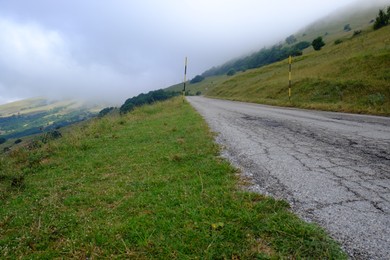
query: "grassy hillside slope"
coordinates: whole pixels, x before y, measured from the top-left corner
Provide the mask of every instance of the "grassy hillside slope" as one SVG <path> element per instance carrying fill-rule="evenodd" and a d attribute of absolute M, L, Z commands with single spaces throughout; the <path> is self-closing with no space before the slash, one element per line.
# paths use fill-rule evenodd
<path fill-rule="evenodd" d="M 52 129 L 57 127 L 66 125 L 86 119 L 98 113 L 102 108 L 101 106 L 93 105 L 87 105 L 82 102 L 73 100 L 51 101 L 44 98 L 32 98 L 1 105 L 0 106 L 0 137 L 11 138 L 17 138 L 28 135 L 39 133 L 44 129 Z"/>
<path fill-rule="evenodd" d="M 390 25 L 379 30 L 374 31 L 370 28 L 358 35 L 344 38 L 342 43 L 329 42 L 319 51 L 313 51 L 298 57 L 294 58 L 292 68 L 292 102 L 288 100 L 288 60 L 238 74 L 224 81 L 208 92 L 208 96 L 219 98 L 277 105 L 360 113 L 369 113 L 383 115 L 390 115 Z"/>
<path fill-rule="evenodd" d="M 200 116 L 181 97 L 164 102 L 138 108 L 125 116 L 112 115 L 74 126 L 64 133 L 62 138 L 43 143 L 37 139 L 33 144 L 13 151 L 0 157 L 0 258 L 8 259 L 91 258 L 140 259 L 254 259 L 285 258 L 342 259 L 346 256 L 340 250 L 318 227 L 303 222 L 289 212 L 287 203 L 258 195 L 241 191 L 238 187 L 240 183 L 233 168 L 225 161 L 218 157 L 218 149 L 213 142 L 213 136 Z"/>

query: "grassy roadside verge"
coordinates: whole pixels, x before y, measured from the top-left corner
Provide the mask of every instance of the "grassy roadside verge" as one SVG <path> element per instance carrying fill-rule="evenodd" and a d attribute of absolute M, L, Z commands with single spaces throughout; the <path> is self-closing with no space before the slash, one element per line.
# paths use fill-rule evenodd
<path fill-rule="evenodd" d="M 345 258 L 336 243 L 329 239 L 323 231 L 315 225 L 304 223 L 288 211 L 288 206 L 285 202 L 242 191 L 238 187 L 238 181 L 235 170 L 225 161 L 218 157 L 218 148 L 213 142 L 213 137 L 204 121 L 189 105 L 177 98 L 165 102 L 139 108 L 124 116 L 109 116 L 72 129 L 61 138 L 35 148 L 16 150 L 7 156 L 0 159 L 1 172 L 0 177 L 0 258 L 112 258 L 153 259 L 220 259 L 315 258 Z"/>

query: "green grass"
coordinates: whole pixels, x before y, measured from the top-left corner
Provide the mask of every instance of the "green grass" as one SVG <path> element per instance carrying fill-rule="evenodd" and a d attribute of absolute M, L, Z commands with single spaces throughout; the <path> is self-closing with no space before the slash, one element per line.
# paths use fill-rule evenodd
<path fill-rule="evenodd" d="M 199 90 L 203 96 L 204 95 L 229 78 L 228 76 L 224 75 L 220 76 L 216 76 L 204 78 L 206 79 L 201 82 L 192 84 L 188 82 L 186 84 L 186 92 L 187 90 L 189 95 L 195 95 Z M 177 91 L 181 92 L 183 89 L 183 83 L 180 83 L 169 87 L 164 90 L 168 91 Z"/>
<path fill-rule="evenodd" d="M 0 157 L 0 259 L 88 258 L 141 259 L 272 259 L 281 258 L 346 259 L 345 253 L 316 225 L 305 223 L 291 213 L 286 202 L 243 191 L 240 187 L 244 182 L 237 177 L 237 171 L 227 162 L 219 157 L 219 149 L 213 142 L 213 135 L 201 117 L 180 97 L 165 102 L 139 108 L 125 116 L 113 115 L 68 128 L 63 137 L 44 144 L 36 141 L 34 148 L 20 147 Z"/>
<path fill-rule="evenodd" d="M 332 42 L 328 42 L 322 50 L 317 52 L 310 52 L 300 57 L 294 58 L 292 66 L 292 101 L 288 100 L 288 64 L 287 60 L 257 69 L 247 71 L 224 81 L 208 92 L 207 95 L 212 97 L 276 105 L 326 110 L 384 115 L 390 115 L 390 42 L 388 36 L 390 32 L 390 25 L 379 30 L 375 31 L 368 29 L 358 36 L 344 39 L 342 43 L 336 45 Z"/>

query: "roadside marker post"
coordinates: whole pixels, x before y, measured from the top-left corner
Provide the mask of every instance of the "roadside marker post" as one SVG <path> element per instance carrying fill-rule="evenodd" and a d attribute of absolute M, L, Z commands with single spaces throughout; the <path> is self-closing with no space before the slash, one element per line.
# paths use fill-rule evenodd
<path fill-rule="evenodd" d="M 291 73 L 292 61 L 292 57 L 290 54 L 289 59 L 289 88 L 288 93 L 289 97 L 289 101 L 291 101 Z"/>
<path fill-rule="evenodd" d="M 183 89 L 183 94 L 182 92 L 183 96 L 183 103 L 184 101 L 185 94 L 186 88 L 186 81 L 187 65 L 187 57 L 185 57 L 185 65 L 184 74 Z"/>

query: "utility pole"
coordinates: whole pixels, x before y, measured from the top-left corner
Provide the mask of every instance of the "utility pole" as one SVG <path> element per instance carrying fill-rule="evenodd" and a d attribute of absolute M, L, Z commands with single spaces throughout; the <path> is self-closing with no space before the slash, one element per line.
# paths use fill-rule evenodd
<path fill-rule="evenodd" d="M 289 101 L 291 101 L 291 74 L 292 58 L 290 54 L 289 59 L 289 88 L 288 93 L 289 97 Z"/>
<path fill-rule="evenodd" d="M 187 57 L 185 57 L 185 65 L 184 74 L 183 89 L 183 103 L 184 101 L 185 94 L 186 88 L 186 82 L 187 66 Z"/>

